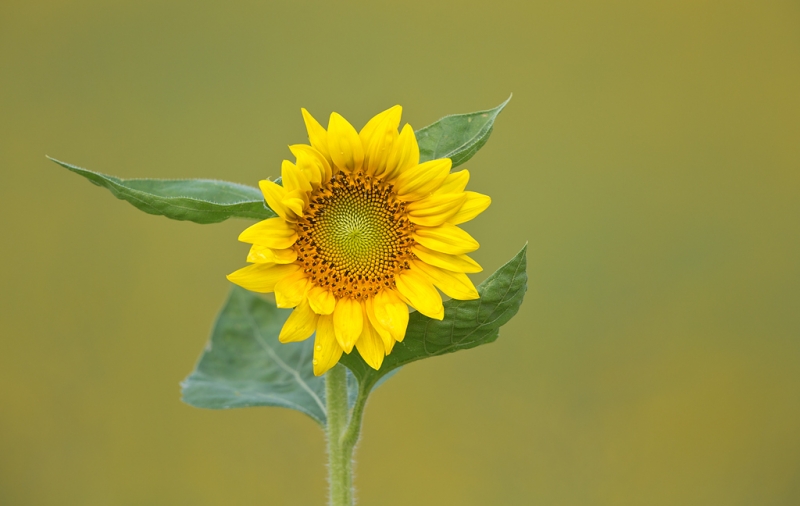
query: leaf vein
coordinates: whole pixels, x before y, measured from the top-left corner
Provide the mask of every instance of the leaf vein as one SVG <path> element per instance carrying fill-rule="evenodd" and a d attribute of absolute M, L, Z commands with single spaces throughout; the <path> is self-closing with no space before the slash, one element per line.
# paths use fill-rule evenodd
<path fill-rule="evenodd" d="M 250 312 L 245 310 L 246 315 L 257 341 L 273 360 L 283 369 L 292 376 L 295 381 L 307 392 L 321 409 L 322 413 L 326 415 L 326 407 L 317 395 L 302 378 L 296 370 L 289 367 L 275 352 L 264 339 L 257 324 L 254 320 Z"/>

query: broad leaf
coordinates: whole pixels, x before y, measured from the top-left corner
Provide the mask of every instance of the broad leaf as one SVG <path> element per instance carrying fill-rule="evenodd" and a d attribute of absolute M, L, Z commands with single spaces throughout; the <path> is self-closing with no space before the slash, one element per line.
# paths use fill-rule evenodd
<path fill-rule="evenodd" d="M 442 158 L 451 158 L 453 167 L 463 164 L 471 158 L 487 141 L 492 131 L 495 119 L 512 98 L 511 97 L 493 109 L 464 114 L 446 116 L 434 123 L 415 132 L 416 137 L 419 144 L 421 162 Z"/>
<path fill-rule="evenodd" d="M 242 288 L 234 286 L 226 303 L 218 316 L 210 340 L 195 369 L 182 384 L 183 401 L 195 407 L 217 409 L 257 406 L 274 406 L 290 408 L 303 412 L 323 426 L 326 421 L 326 410 L 324 377 L 314 377 L 312 364 L 313 338 L 299 343 L 280 344 L 277 337 L 291 310 L 276 308 L 274 304 Z"/>
<path fill-rule="evenodd" d="M 124 179 L 92 171 L 50 158 L 54 162 L 84 177 L 93 183 L 107 189 L 118 198 L 127 201 L 144 212 L 177 220 L 185 220 L 203 224 L 216 223 L 235 217 L 261 220 L 274 217 L 275 213 L 265 205 L 263 196 L 259 189 L 244 185 L 223 181 L 195 179 L 183 180 L 135 179 Z"/>
<path fill-rule="evenodd" d="M 125 179 L 96 172 L 48 157 L 52 161 L 108 190 L 119 199 L 125 200 L 144 212 L 177 220 L 183 220 L 204 224 L 220 222 L 233 217 L 262 220 L 274 217 L 275 213 L 266 206 L 260 190 L 253 187 L 224 181 L 196 179 L 178 180 L 143 179 Z M 455 167 L 469 160 L 487 141 L 492 131 L 495 120 L 510 99 L 492 109 L 465 114 L 447 116 L 434 123 L 415 132 L 420 148 L 420 162 L 441 158 L 451 158 Z"/>
<path fill-rule="evenodd" d="M 379 371 L 370 368 L 356 352 L 342 356 L 341 362 L 350 369 L 358 380 L 367 391 L 385 376 L 397 368 L 414 361 L 471 348 L 497 340 L 500 328 L 517 313 L 527 288 L 526 259 L 527 245 L 518 254 L 484 281 L 478 288 L 480 299 L 470 301 L 450 300 L 444 303 L 446 317 L 441 321 L 431 319 L 415 312 L 410 315 L 408 327 L 404 341 L 396 344 L 391 354 L 387 356 Z"/>

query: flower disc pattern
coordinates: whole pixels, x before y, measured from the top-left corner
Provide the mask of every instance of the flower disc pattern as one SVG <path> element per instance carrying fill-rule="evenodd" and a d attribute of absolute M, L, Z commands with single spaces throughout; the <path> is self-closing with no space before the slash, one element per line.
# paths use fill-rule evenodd
<path fill-rule="evenodd" d="M 398 133 L 402 108 L 395 106 L 373 117 L 359 133 L 343 117 L 333 112 L 326 130 L 303 108 L 310 144 L 289 146 L 297 162 L 282 162 L 282 186 L 268 180 L 259 182 L 267 203 L 279 216 L 255 224 L 242 232 L 239 239 L 252 245 L 247 259 L 251 264 L 227 276 L 231 281 L 255 292 L 274 292 L 278 307 L 295 307 L 279 335 L 281 342 L 300 341 L 316 333 L 313 362 L 314 374 L 322 375 L 355 347 L 367 363 L 377 370 L 396 342 L 404 340 L 410 306 L 429 317 L 439 319 L 445 315 L 439 290 L 450 297 L 464 300 L 477 298 L 479 294 L 465 273 L 480 272 L 480 266 L 465 254 L 478 249 L 478 242 L 456 225 L 473 219 L 490 205 L 490 197 L 465 190 L 470 175 L 466 169 L 450 174 L 451 161 L 443 158 L 419 164 L 419 148 L 412 128 L 408 124 Z"/>
<path fill-rule="evenodd" d="M 347 174 L 340 172 L 326 184 L 311 192 L 308 210 L 297 222 L 298 239 L 294 247 L 312 283 L 332 291 L 337 299 L 347 297 L 363 300 L 376 295 L 382 289 L 394 289 L 394 274 L 400 270 L 410 268 L 409 262 L 413 257 L 413 225 L 406 214 L 405 203 L 397 200 L 391 190 L 372 177 L 363 173 Z"/>

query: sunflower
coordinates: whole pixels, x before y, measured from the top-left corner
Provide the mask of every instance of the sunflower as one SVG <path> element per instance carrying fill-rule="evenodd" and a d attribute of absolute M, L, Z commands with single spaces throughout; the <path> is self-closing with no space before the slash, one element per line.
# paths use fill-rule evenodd
<path fill-rule="evenodd" d="M 232 282 L 254 292 L 274 293 L 278 307 L 294 308 L 280 332 L 279 340 L 284 343 L 304 340 L 316 333 L 313 360 L 314 375 L 321 375 L 338 362 L 343 353 L 351 353 L 354 346 L 368 365 L 378 370 L 396 342 L 404 339 L 409 316 L 409 305 L 427 317 L 441 320 L 445 316 L 440 291 L 453 299 L 468 300 L 480 297 L 466 273 L 480 272 L 482 268 L 466 254 L 478 249 L 479 243 L 456 225 L 471 220 L 487 208 L 492 200 L 488 196 L 465 190 L 470 175 L 466 169 L 451 174 L 452 160 L 445 158 L 419 163 L 420 153 L 414 131 L 407 123 L 398 134 L 402 108 L 397 105 L 373 117 L 359 133 L 338 113 L 331 114 L 327 131 L 305 109 L 301 109 L 311 143 L 288 146 L 297 162 L 282 161 L 281 184 L 267 180 L 259 182 L 266 201 L 277 216 L 257 223 L 243 231 L 238 240 L 252 245 L 247 260 L 251 264 L 226 276 Z"/>

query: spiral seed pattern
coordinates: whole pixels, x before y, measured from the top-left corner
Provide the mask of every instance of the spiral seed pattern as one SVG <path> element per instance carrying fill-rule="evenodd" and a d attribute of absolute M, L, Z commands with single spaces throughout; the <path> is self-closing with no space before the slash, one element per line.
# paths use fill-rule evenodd
<path fill-rule="evenodd" d="M 394 288 L 394 275 L 402 269 L 408 269 L 414 242 L 412 235 L 414 229 L 406 214 L 405 203 L 396 200 L 393 187 L 360 172 L 351 174 L 340 172 L 311 193 L 308 207 L 296 224 L 298 239 L 294 246 L 298 253 L 298 260 L 313 283 L 331 290 L 337 299 L 347 297 L 363 300 L 375 295 L 383 288 Z"/>

